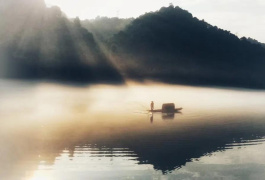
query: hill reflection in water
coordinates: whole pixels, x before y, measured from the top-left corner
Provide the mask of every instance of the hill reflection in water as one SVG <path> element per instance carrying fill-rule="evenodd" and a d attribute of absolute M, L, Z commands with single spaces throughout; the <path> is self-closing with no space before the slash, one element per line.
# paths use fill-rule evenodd
<path fill-rule="evenodd" d="M 261 91 L 231 90 L 154 84 L 119 86 L 93 86 L 85 88 L 81 88 L 40 83 L 22 83 L 3 81 L 1 88 L 1 97 L 0 112 L 1 116 L 0 161 L 1 168 L 0 173 L 1 179 L 89 179 L 115 179 L 124 178 L 147 179 L 167 177 L 168 178 L 184 178 L 211 179 L 223 177 L 232 177 L 239 178 L 245 174 L 253 174 L 257 177 L 264 175 L 264 154 L 262 150 L 264 146 L 265 125 L 263 108 L 265 104 L 265 93 Z M 146 112 L 152 99 L 155 103 L 155 107 L 160 108 L 163 102 L 173 102 L 184 108 L 181 114 L 175 114 L 168 118 L 156 112 L 153 116 L 152 124 L 149 119 L 151 115 Z"/>

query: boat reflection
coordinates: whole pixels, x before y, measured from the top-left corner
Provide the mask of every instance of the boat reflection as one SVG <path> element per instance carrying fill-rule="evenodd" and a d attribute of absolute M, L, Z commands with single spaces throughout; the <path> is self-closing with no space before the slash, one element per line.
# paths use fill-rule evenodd
<path fill-rule="evenodd" d="M 165 120 L 173 120 L 175 117 L 175 113 L 162 113 L 162 119 Z"/>
<path fill-rule="evenodd" d="M 161 114 L 161 119 L 164 120 L 174 120 L 177 113 L 178 114 L 183 114 L 180 112 L 176 112 L 174 113 L 151 113 L 150 116 L 150 123 L 153 123 L 155 118 L 154 117 L 155 115 L 160 114 Z M 158 116 L 157 119 L 160 119 Z"/>

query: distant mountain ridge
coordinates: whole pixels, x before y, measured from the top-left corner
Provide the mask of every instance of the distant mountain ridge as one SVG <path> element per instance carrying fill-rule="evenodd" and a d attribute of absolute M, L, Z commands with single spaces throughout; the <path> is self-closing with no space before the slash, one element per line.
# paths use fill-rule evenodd
<path fill-rule="evenodd" d="M 47 8 L 43 0 L 10 0 L 8 1 L 0 1 L 0 27 L 0 54 L 0 78 L 46 79 L 79 82 L 123 82 L 123 77 L 142 81 L 146 79 L 171 83 L 177 83 L 193 85 L 206 85 L 229 86 L 256 88 L 265 88 L 265 49 L 263 44 L 252 38 L 239 38 L 235 35 L 194 17 L 187 11 L 175 6 L 163 7 L 158 11 L 147 13 L 135 19 L 125 19 L 101 17 L 91 21 L 80 21 L 78 17 L 70 21 L 58 7 Z"/>
<path fill-rule="evenodd" d="M 188 11 L 172 6 L 162 8 L 158 11 L 145 14 L 136 19 L 122 31 L 114 36 L 108 46 L 112 50 L 113 56 L 120 64 L 120 70 L 129 77 L 139 80 L 150 79 L 166 82 L 175 83 L 203 85 L 237 86 L 240 87 L 265 88 L 265 49 L 261 44 L 250 42 L 245 38 L 240 39 L 235 35 L 227 31 L 220 29 L 194 17 Z"/>
<path fill-rule="evenodd" d="M 110 39 L 113 35 L 118 33 L 120 31 L 125 29 L 127 25 L 128 25 L 135 19 L 133 18 L 128 18 L 126 19 L 114 17 L 111 18 L 107 17 L 97 17 L 94 19 L 81 21 L 82 26 L 85 28 L 101 41 L 104 42 L 105 42 Z"/>

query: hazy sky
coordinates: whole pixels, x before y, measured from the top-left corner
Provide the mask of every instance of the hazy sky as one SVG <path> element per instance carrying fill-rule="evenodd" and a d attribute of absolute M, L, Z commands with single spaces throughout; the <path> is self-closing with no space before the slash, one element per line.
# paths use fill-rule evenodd
<path fill-rule="evenodd" d="M 82 19 L 91 19 L 97 16 L 104 16 L 125 18 L 128 17 L 137 17 L 146 12 L 155 11 L 164 6 L 168 6 L 171 2 L 175 6 L 179 6 L 184 9 L 187 10 L 199 19 L 203 19 L 209 23 L 217 26 L 223 29 L 228 30 L 240 37 L 242 36 L 251 37 L 265 43 L 265 0 L 140 0 L 90 0 L 45 0 L 47 5 L 57 5 L 70 17 L 74 17 L 78 16 Z"/>

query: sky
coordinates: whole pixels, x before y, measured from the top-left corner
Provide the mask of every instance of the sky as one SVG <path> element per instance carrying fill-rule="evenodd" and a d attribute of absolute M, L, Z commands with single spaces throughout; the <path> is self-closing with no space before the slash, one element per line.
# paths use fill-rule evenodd
<path fill-rule="evenodd" d="M 140 0 L 89 0 L 45 0 L 47 5 L 48 6 L 57 5 L 66 13 L 68 17 L 78 17 L 81 19 L 92 19 L 98 16 L 103 16 L 125 18 L 133 17 L 135 18 L 147 12 L 160 10 L 159 9 L 164 6 L 168 6 L 171 2 L 174 6 L 178 6 L 190 12 L 199 19 L 203 19 L 207 22 L 213 25 L 226 30 L 241 37 L 244 36 L 253 38 L 261 42 L 265 43 L 265 0 Z"/>

